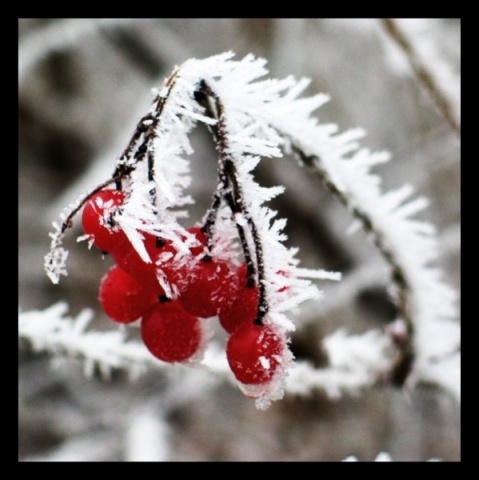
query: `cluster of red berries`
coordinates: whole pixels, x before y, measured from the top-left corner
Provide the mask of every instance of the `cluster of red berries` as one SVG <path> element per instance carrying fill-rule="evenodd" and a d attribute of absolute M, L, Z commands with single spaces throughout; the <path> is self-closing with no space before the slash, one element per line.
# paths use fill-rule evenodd
<path fill-rule="evenodd" d="M 229 335 L 226 352 L 230 368 L 239 382 L 248 385 L 262 385 L 271 381 L 280 366 L 286 347 L 285 339 L 270 325 L 255 322 L 258 313 L 259 291 L 257 284 L 249 279 L 245 261 L 238 267 L 230 261 L 214 258 L 207 248 L 208 236 L 200 227 L 192 227 L 187 230 L 196 240 L 189 249 L 187 259 L 183 255 L 180 262 L 173 242 L 142 231 L 144 247 L 152 262 L 145 263 L 115 219 L 125 200 L 125 193 L 119 190 L 103 189 L 90 197 L 84 207 L 82 218 L 83 229 L 95 247 L 112 256 L 116 263 L 102 279 L 99 291 L 99 299 L 104 312 L 115 322 L 126 324 L 141 320 L 141 336 L 145 345 L 154 356 L 166 362 L 184 362 L 196 359 L 200 356 L 207 338 L 202 319 L 217 316 L 221 325 Z M 167 296 L 159 278 L 173 286 L 174 295 Z"/>

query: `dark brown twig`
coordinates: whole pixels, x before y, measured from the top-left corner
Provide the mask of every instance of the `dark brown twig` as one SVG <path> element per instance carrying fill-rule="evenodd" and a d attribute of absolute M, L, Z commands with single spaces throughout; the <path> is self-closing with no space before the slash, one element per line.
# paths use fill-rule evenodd
<path fill-rule="evenodd" d="M 91 197 L 109 185 L 114 183 L 118 186 L 121 182 L 121 179 L 126 175 L 123 173 L 106 180 L 86 195 L 84 197 L 72 211 L 68 215 L 62 224 L 60 232 L 63 236 L 67 229 L 72 227 L 73 223 L 73 219 L 75 216 Z"/>
<path fill-rule="evenodd" d="M 208 115 L 218 121 L 210 128 L 219 151 L 218 172 L 219 181 L 217 190 L 213 198 L 213 203 L 205 223 L 209 226 L 215 217 L 219 203 L 218 199 L 223 198 L 230 208 L 233 214 L 238 213 L 243 215 L 249 227 L 254 245 L 256 261 L 256 266 L 252 259 L 251 253 L 244 229 L 241 225 L 236 224 L 247 267 L 247 286 L 252 288 L 255 284 L 255 274 L 257 272 L 259 296 L 257 315 L 254 323 L 262 326 L 263 320 L 269 309 L 266 291 L 262 242 L 256 225 L 244 201 L 242 186 L 238 181 L 238 177 L 235 162 L 230 152 L 227 132 L 226 128 L 224 107 L 219 97 L 203 79 L 199 84 L 199 94 L 195 96 L 205 108 Z M 212 99 L 212 102 L 205 101 L 208 97 Z"/>
<path fill-rule="evenodd" d="M 418 56 L 414 46 L 401 29 L 395 20 L 390 18 L 381 19 L 382 25 L 390 37 L 401 49 L 405 55 L 415 75 L 419 82 L 427 91 L 432 98 L 441 114 L 456 133 L 460 136 L 460 126 L 453 113 L 453 108 L 441 89 L 437 84 L 434 77 Z"/>

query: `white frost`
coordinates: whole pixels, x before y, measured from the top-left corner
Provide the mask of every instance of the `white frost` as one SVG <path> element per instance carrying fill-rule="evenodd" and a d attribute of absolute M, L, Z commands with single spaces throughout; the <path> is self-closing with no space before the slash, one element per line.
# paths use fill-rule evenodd
<path fill-rule="evenodd" d="M 143 232 L 158 235 L 171 241 L 178 251 L 177 261 L 190 251 L 184 240 L 189 235 L 177 220 L 186 215 L 185 208 L 194 201 L 185 191 L 191 181 L 188 157 L 194 152 L 187 136 L 198 122 L 211 125 L 215 123 L 193 98 L 201 80 L 222 100 L 222 120 L 226 133 L 226 153 L 234 162 L 238 184 L 244 201 L 245 211 L 235 217 L 235 223 L 246 227 L 246 239 L 251 251 L 256 251 L 250 226 L 254 224 L 264 255 L 264 285 L 269 306 L 268 323 L 275 325 L 284 337 L 296 327 L 287 314 L 307 300 L 320 298 L 320 292 L 311 279 L 340 280 L 337 272 L 313 271 L 299 267 L 296 249 L 285 247 L 285 220 L 276 218 L 276 213 L 264 204 L 283 192 L 283 187 L 264 188 L 255 181 L 253 171 L 261 157 L 279 157 L 284 152 L 300 148 L 342 195 L 349 207 L 368 219 L 377 235 L 404 272 L 410 291 L 416 362 L 410 382 L 433 381 L 453 391 L 458 391 L 460 328 L 456 320 L 455 293 L 443 282 L 441 272 L 437 265 L 438 253 L 434 227 L 412 217 L 427 207 L 427 198 L 415 197 L 413 188 L 408 185 L 389 192 L 383 192 L 380 177 L 371 172 L 371 168 L 389 160 L 388 152 L 371 152 L 359 144 L 365 133 L 359 128 L 340 133 L 336 125 L 322 125 L 312 114 L 329 99 L 323 94 L 307 98 L 299 98 L 309 83 L 307 79 L 266 79 L 266 61 L 250 55 L 235 61 L 232 51 L 202 60 L 190 59 L 175 70 L 170 81 L 159 89 L 163 106 L 154 144 L 149 146 L 149 153 L 154 159 L 154 171 L 149 171 L 146 161 L 135 164 L 134 155 L 122 161 L 129 165 L 136 165 L 127 182 L 127 196 L 124 207 L 116 219 L 143 260 L 151 262 L 143 243 Z M 330 368 L 317 371 L 299 363 L 292 369 L 286 361 L 277 382 L 262 394 L 258 405 L 260 409 L 282 396 L 287 372 L 289 389 L 301 393 L 320 386 L 335 395 L 370 385 L 385 370 L 391 366 L 390 344 L 386 336 L 375 332 L 356 337 L 348 337 L 341 331 L 325 340 L 331 361 Z M 51 252 L 45 257 L 45 270 L 55 284 L 66 271 L 65 264 L 67 253 L 61 246 L 62 237 L 57 226 L 52 238 Z M 78 337 L 68 348 L 79 348 L 88 358 L 105 363 L 106 358 L 97 359 L 94 337 L 89 334 L 90 344 L 83 344 Z M 233 258 L 237 251 L 228 251 L 221 242 L 221 254 Z M 156 107 L 154 103 L 148 113 L 154 115 Z M 438 365 L 448 374 L 441 376 Z M 57 335 L 70 333 L 59 329 Z M 226 222 L 227 216 L 221 214 L 222 221 Z M 68 336 L 61 341 L 68 344 Z M 152 201 L 152 190 L 157 201 Z"/>

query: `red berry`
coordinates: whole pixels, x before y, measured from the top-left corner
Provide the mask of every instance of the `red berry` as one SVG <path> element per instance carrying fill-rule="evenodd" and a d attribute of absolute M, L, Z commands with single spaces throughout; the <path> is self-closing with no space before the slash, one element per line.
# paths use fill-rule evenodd
<path fill-rule="evenodd" d="M 153 249 L 148 251 L 158 267 L 161 269 L 170 283 L 179 286 L 185 284 L 189 271 L 189 265 L 193 264 L 196 258 L 205 253 L 205 248 L 207 244 L 207 236 L 198 225 L 187 230 L 194 235 L 201 245 L 190 247 L 191 256 L 187 259 L 178 260 L 176 257 L 177 251 L 170 240 L 164 241 L 160 248 Z"/>
<path fill-rule="evenodd" d="M 130 323 L 136 320 L 145 314 L 149 308 L 158 301 L 155 295 L 149 291 L 144 289 L 143 286 L 127 273 L 117 266 L 113 266 L 102 279 L 99 291 L 99 300 L 105 313 L 113 320 L 120 323 Z"/>
<path fill-rule="evenodd" d="M 257 315 L 259 296 L 259 290 L 257 285 L 247 286 L 247 272 L 246 265 L 244 262 L 238 269 L 236 282 L 232 285 L 230 298 L 222 304 L 218 314 L 220 323 L 227 332 L 232 333 L 241 323 L 252 323 Z"/>
<path fill-rule="evenodd" d="M 157 278 L 156 271 L 158 267 L 154 264 L 155 260 L 156 251 L 160 251 L 160 247 L 156 247 L 157 243 L 156 237 L 146 232 L 142 232 L 145 248 L 149 254 L 152 261 L 148 263 L 143 260 L 133 246 L 127 237 L 121 239 L 111 248 L 111 254 L 120 267 L 132 276 L 145 288 L 150 290 L 157 295 L 164 295 L 164 290 L 160 285 Z"/>
<path fill-rule="evenodd" d="M 231 296 L 233 284 L 233 273 L 228 263 L 223 261 L 217 261 L 213 259 L 208 261 L 200 260 L 192 267 L 184 281 L 180 283 L 180 292 L 179 300 L 184 308 L 190 313 L 196 316 L 203 317 L 210 317 L 218 314 L 220 308 Z"/>
<path fill-rule="evenodd" d="M 199 319 L 184 310 L 178 301 L 174 300 L 156 304 L 143 318 L 141 324 L 141 333 L 143 341 L 148 349 L 153 355 L 161 360 L 168 362 L 181 362 L 189 359 L 198 351 L 201 346 L 202 340 L 202 333 Z"/>
<path fill-rule="evenodd" d="M 193 234 L 199 242 L 200 244 L 199 246 L 195 246 L 190 248 L 190 250 L 193 256 L 196 257 L 204 253 L 205 253 L 205 248 L 207 245 L 208 238 L 205 232 L 203 232 L 200 226 L 195 226 L 187 229 L 189 233 Z"/>
<path fill-rule="evenodd" d="M 177 284 L 178 278 L 182 278 L 182 275 L 178 276 L 178 270 L 181 270 L 179 262 L 176 257 L 177 253 L 177 249 L 170 240 L 163 240 L 159 239 L 157 243 L 154 247 L 150 247 L 146 246 L 147 250 L 155 265 L 155 268 L 160 268 L 168 281 L 173 284 Z"/>
<path fill-rule="evenodd" d="M 113 216 L 117 208 L 123 204 L 124 198 L 124 193 L 117 190 L 106 189 L 98 192 L 91 197 L 87 202 L 84 207 L 82 215 L 82 224 L 84 232 L 94 238 L 93 245 L 104 252 L 109 252 L 113 248 L 114 244 L 126 237 L 125 233 L 113 222 Z"/>
<path fill-rule="evenodd" d="M 282 360 L 285 348 L 286 348 L 284 339 L 275 331 L 274 327 L 267 325 L 258 325 L 251 323 L 242 323 L 231 335 L 227 344 L 226 352 L 229 365 L 237 380 L 244 384 L 262 384 L 271 380 L 278 368 Z"/>
<path fill-rule="evenodd" d="M 157 274 L 159 269 L 169 283 L 175 285 L 182 283 L 187 276 L 188 265 L 191 265 L 195 257 L 203 253 L 207 243 L 207 237 L 198 225 L 187 230 L 194 235 L 201 244 L 190 248 L 192 258 L 186 259 L 177 259 L 177 250 L 171 240 L 161 238 L 145 232 L 143 232 L 144 240 L 144 246 L 152 261 L 151 263 L 144 262 L 138 253 L 129 242 L 118 242 L 111 253 L 117 262 L 147 288 L 152 286 L 157 290 L 162 288 L 158 286 Z"/>

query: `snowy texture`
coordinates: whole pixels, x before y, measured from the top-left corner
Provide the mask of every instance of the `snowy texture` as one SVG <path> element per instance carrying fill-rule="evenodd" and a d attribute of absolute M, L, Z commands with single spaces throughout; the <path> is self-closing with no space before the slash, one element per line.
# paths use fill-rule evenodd
<path fill-rule="evenodd" d="M 84 371 L 87 376 L 92 375 L 96 367 L 105 378 L 110 377 L 112 368 L 125 368 L 132 376 L 136 376 L 144 371 L 148 363 L 160 366 L 164 364 L 155 361 L 147 355 L 145 347 L 138 343 L 125 343 L 125 334 L 119 330 L 108 332 L 85 331 L 92 318 L 92 311 L 84 310 L 75 318 L 67 317 L 68 307 L 66 303 L 62 302 L 50 307 L 43 311 L 19 312 L 19 337 L 30 342 L 34 351 L 48 351 L 61 356 L 78 357 L 83 360 Z"/>
<path fill-rule="evenodd" d="M 99 332 L 86 329 L 92 318 L 90 310 L 84 310 L 75 318 L 68 316 L 68 306 L 64 303 L 58 303 L 42 311 L 19 312 L 19 338 L 29 342 L 35 351 L 47 351 L 55 354 L 82 359 L 85 375 L 91 375 L 96 367 L 107 379 L 111 374 L 112 369 L 121 369 L 127 371 L 133 378 L 152 369 L 168 370 L 172 365 L 153 358 L 141 343 L 134 341 L 127 341 L 125 335 L 120 330 L 108 332 Z M 359 388 L 373 384 L 372 378 L 360 378 L 360 372 L 355 376 L 353 367 L 348 367 L 348 360 L 337 361 L 337 371 L 333 368 L 323 372 L 315 369 L 303 362 L 298 362 L 291 370 L 287 384 L 287 392 L 308 395 L 313 389 L 321 389 L 333 397 L 337 397 L 340 390 L 350 393 Z M 211 372 L 233 383 L 234 379 L 229 369 L 224 351 L 215 343 L 211 343 L 204 354 L 204 359 L 198 364 L 192 364 L 196 369 L 206 368 Z M 385 366 L 385 360 L 374 354 L 384 347 L 384 341 L 372 333 L 364 335 L 362 352 L 368 349 L 368 363 L 378 360 L 376 368 L 371 365 L 371 372 L 378 371 Z M 353 348 L 351 353 L 340 351 L 349 345 L 339 345 L 339 339 L 330 341 L 331 345 L 328 349 L 333 355 L 340 355 L 357 360 Z M 275 396 L 281 396 L 283 377 L 276 378 L 277 388 L 269 387 Z M 267 399 L 260 399 L 258 405 L 268 404 Z M 357 368 L 361 370 L 361 364 L 357 361 Z M 336 335 L 346 340 L 344 335 Z M 356 344 L 362 340 L 352 340 Z M 255 392 L 254 397 L 262 396 Z"/>
<path fill-rule="evenodd" d="M 66 261 L 69 253 L 62 246 L 62 236 L 60 228 L 55 221 L 53 224 L 56 232 L 50 233 L 51 240 L 51 251 L 45 256 L 44 263 L 44 267 L 46 272 L 53 284 L 58 284 L 61 275 L 67 276 L 68 274 L 66 267 Z"/>
<path fill-rule="evenodd" d="M 324 340 L 324 347 L 330 359 L 330 367 L 317 369 L 307 362 L 297 361 L 290 367 L 291 357 L 284 359 L 285 365 L 271 384 L 259 386 L 238 385 L 247 396 L 258 399 L 256 403 L 259 409 L 266 409 L 271 402 L 282 398 L 284 393 L 300 396 L 309 396 L 315 391 L 323 391 L 329 398 L 337 400 L 344 395 L 353 395 L 384 380 L 393 363 L 393 346 L 388 336 L 378 331 L 370 331 L 360 335 L 347 335 L 345 331 L 340 330 Z M 166 371 L 172 368 L 171 364 L 154 359 L 141 343 L 127 340 L 121 330 L 110 332 L 99 332 L 87 329 L 93 315 L 87 309 L 74 318 L 68 316 L 68 306 L 64 303 L 58 303 L 43 311 L 19 312 L 19 338 L 29 342 L 34 350 L 51 352 L 56 355 L 80 358 L 83 362 L 85 375 L 91 375 L 96 369 L 108 379 L 113 369 L 125 370 L 133 378 L 155 369 Z M 224 350 L 215 342 L 210 342 L 200 362 L 177 364 L 175 376 L 186 366 L 193 367 L 192 377 L 204 368 L 218 378 L 235 384 L 234 378 L 229 369 Z M 420 379 L 441 386 L 448 390 L 459 400 L 459 355 L 447 364 L 455 367 L 446 375 L 439 364 L 429 377 Z M 194 389 L 200 391 L 211 388 L 211 383 L 200 377 Z M 186 368 L 177 380 L 181 383 Z M 413 373 L 411 382 L 415 381 Z"/>
<path fill-rule="evenodd" d="M 382 192 L 380 177 L 370 172 L 372 168 L 389 160 L 387 152 L 371 152 L 358 144 L 364 133 L 360 128 L 338 133 L 337 126 L 320 124 L 311 114 L 329 99 L 322 94 L 307 98 L 299 98 L 310 82 L 305 79 L 261 79 L 267 74 L 266 61 L 249 55 L 237 62 L 229 52 L 202 60 L 192 59 L 177 67 L 159 90 L 149 111 L 141 120 L 128 146 L 118 160 L 113 178 L 122 183 L 127 193 L 126 202 L 115 218 L 144 262 L 152 262 L 143 244 L 143 231 L 170 240 L 177 250 L 176 262 L 186 262 L 189 251 L 188 233 L 177 221 L 188 213 L 183 209 L 194 201 L 185 191 L 190 182 L 188 157 L 193 151 L 188 136 L 195 124 L 202 121 L 211 128 L 219 154 L 218 210 L 225 207 L 220 202 L 229 197 L 232 221 L 245 236 L 242 241 L 243 253 L 250 253 L 260 291 L 260 312 L 265 323 L 273 323 L 286 335 L 295 328 L 287 314 L 304 301 L 319 297 L 319 291 L 310 279 L 339 279 L 338 273 L 300 269 L 296 249 L 286 247 L 284 230 L 286 219 L 276 219 L 276 213 L 264 204 L 284 191 L 282 186 L 266 188 L 257 184 L 252 173 L 261 157 L 280 157 L 283 151 L 296 153 L 301 161 L 322 177 L 328 187 L 353 214 L 356 224 L 364 227 L 392 270 L 391 294 L 399 306 L 399 328 L 388 329 L 392 339 L 405 335 L 405 342 L 414 352 L 414 383 L 437 379 L 436 369 L 439 362 L 450 374 L 444 384 L 449 390 L 458 388 L 456 361 L 460 343 L 459 327 L 455 320 L 454 292 L 442 282 L 441 273 L 437 266 L 437 246 L 433 226 L 412 217 L 428 205 L 424 197 L 413 198 L 414 189 L 409 184 L 390 192 Z M 335 397 L 343 390 L 355 391 L 384 377 L 394 358 L 390 341 L 376 331 L 349 341 L 340 331 L 324 343 L 329 355 L 330 367 L 321 373 L 329 376 L 308 382 L 304 379 L 314 377 L 306 365 L 297 365 L 296 384 L 293 367 L 288 381 L 291 390 L 303 393 L 319 384 Z M 55 283 L 65 273 L 66 253 L 60 248 L 62 232 L 58 230 L 53 236 L 52 250 L 45 259 L 46 272 Z M 282 396 L 282 388 L 267 388 L 257 405 L 261 408 Z M 206 108 L 196 99 L 199 93 L 208 99 Z M 166 292 L 176 293 L 174 286 Z"/>
<path fill-rule="evenodd" d="M 287 379 L 287 391 L 299 395 L 307 395 L 316 390 L 323 391 L 332 399 L 338 399 L 345 394 L 353 395 L 366 388 L 376 384 L 386 377 L 388 372 L 393 366 L 393 346 L 388 336 L 377 331 L 372 330 L 361 335 L 347 336 L 345 331 L 339 329 L 336 333 L 324 339 L 324 346 L 331 364 L 326 368 L 316 369 L 306 362 L 298 362 L 293 366 Z"/>

